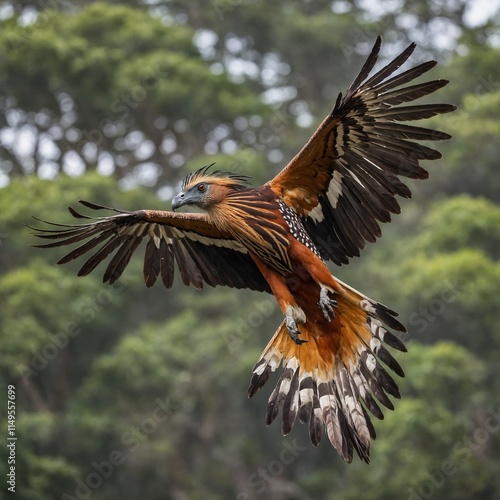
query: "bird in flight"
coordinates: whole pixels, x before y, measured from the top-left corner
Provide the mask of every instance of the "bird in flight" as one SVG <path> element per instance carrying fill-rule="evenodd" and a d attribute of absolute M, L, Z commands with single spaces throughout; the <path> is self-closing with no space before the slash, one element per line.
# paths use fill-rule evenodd
<path fill-rule="evenodd" d="M 85 276 L 110 255 L 102 281 L 112 284 L 121 276 L 131 257 L 142 241 L 146 241 L 143 272 L 146 286 L 151 287 L 159 278 L 168 289 L 172 286 L 176 265 L 183 283 L 201 289 L 203 285 L 245 288 L 274 294 L 284 318 L 253 369 L 248 395 L 255 395 L 282 363 L 282 373 L 267 403 L 266 424 L 271 424 L 281 410 L 283 435 L 289 434 L 297 420 L 308 425 L 309 438 L 316 447 L 324 432 L 342 458 L 351 463 L 354 449 L 362 460 L 369 462 L 370 440 L 376 437 L 370 415 L 382 420 L 381 405 L 392 410 L 394 405 L 388 396 L 400 398 L 399 389 L 386 368 L 401 376 L 405 374 L 386 346 L 405 352 L 404 343 L 390 330 L 405 332 L 404 326 L 396 319 L 397 313 L 335 278 L 325 263 L 344 264 L 382 234 L 379 225 L 401 211 L 396 197 L 410 198 L 411 193 L 400 177 L 424 179 L 429 175 L 419 162 L 441 158 L 440 152 L 418 142 L 450 139 L 446 133 L 405 123 L 453 111 L 456 107 L 446 104 L 408 104 L 445 86 L 449 81 L 441 79 L 406 85 L 436 66 L 436 61 L 424 62 L 402 72 L 395 73 L 414 51 L 414 43 L 379 71 L 371 75 L 382 43 L 378 37 L 369 57 L 345 95 L 340 94 L 333 109 L 299 153 L 271 180 L 259 188 L 250 186 L 248 177 L 205 167 L 185 177 L 180 192 L 172 199 L 172 211 L 152 210 L 123 211 L 81 201 L 88 210 L 111 210 L 115 214 L 98 217 L 85 216 L 70 208 L 71 215 L 85 222 L 71 225 L 52 224 L 52 229 L 39 229 L 36 235 L 50 241 L 38 246 L 48 248 L 75 244 L 79 245 L 59 260 L 59 265 L 90 254 L 77 275 Z M 201 213 L 174 212 L 182 206 L 201 208 Z"/>

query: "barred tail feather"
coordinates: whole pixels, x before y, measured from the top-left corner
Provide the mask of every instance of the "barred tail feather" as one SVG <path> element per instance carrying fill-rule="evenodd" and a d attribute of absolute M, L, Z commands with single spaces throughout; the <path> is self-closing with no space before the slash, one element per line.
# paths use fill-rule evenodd
<path fill-rule="evenodd" d="M 258 392 L 282 362 L 283 371 L 268 401 L 265 425 L 269 425 L 276 419 L 282 407 L 282 429 L 284 436 L 291 431 L 297 419 L 302 423 L 307 424 L 311 441 L 315 447 L 320 443 L 324 430 L 329 440 L 345 461 L 352 462 L 354 449 L 361 459 L 369 463 L 370 439 L 375 439 L 376 434 L 369 415 L 383 420 L 383 414 L 379 404 L 394 409 L 390 396 L 400 398 L 398 387 L 384 365 L 403 378 L 403 370 L 384 345 L 406 352 L 403 342 L 385 327 L 390 327 L 398 331 L 405 331 L 404 326 L 395 319 L 396 313 L 381 304 L 366 297 L 347 285 L 339 282 L 343 293 L 336 295 L 338 306 L 336 312 L 340 317 L 341 331 L 324 332 L 319 336 L 308 323 L 300 326 L 302 339 L 309 342 L 299 346 L 292 341 L 283 322 L 267 346 L 254 368 L 248 392 L 249 398 Z"/>

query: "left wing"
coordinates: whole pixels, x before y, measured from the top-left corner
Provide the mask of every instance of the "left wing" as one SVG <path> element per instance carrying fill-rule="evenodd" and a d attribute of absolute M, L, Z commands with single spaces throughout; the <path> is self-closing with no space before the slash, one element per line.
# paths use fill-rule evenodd
<path fill-rule="evenodd" d="M 357 256 L 367 241 L 374 242 L 381 234 L 378 222 L 389 222 L 392 213 L 400 213 L 400 208 L 395 196 L 412 197 L 409 189 L 398 176 L 421 179 L 428 178 L 428 172 L 419 165 L 419 160 L 440 158 L 441 154 L 437 151 L 413 141 L 449 139 L 449 135 L 435 130 L 398 123 L 402 121 L 419 120 L 455 110 L 455 106 L 444 104 L 426 104 L 407 106 L 398 106 L 434 92 L 447 84 L 448 80 L 437 80 L 401 87 L 435 67 L 436 61 L 425 62 L 395 76 L 390 77 L 412 54 L 416 44 L 411 45 L 390 63 L 368 79 L 376 62 L 382 39 L 378 37 L 370 55 L 357 77 L 344 96 L 340 94 L 333 110 L 325 119 L 305 146 L 279 174 L 268 183 L 274 193 L 299 215 L 323 258 L 330 259 L 337 264 L 347 263 L 349 257 Z"/>
<path fill-rule="evenodd" d="M 97 210 L 104 209 L 115 211 L 116 215 L 94 218 L 82 215 L 70 207 L 70 212 L 75 218 L 86 219 L 88 223 L 67 225 L 48 223 L 57 229 L 37 229 L 36 236 L 53 241 L 37 246 L 43 248 L 50 248 L 79 243 L 81 244 L 60 259 L 57 264 L 64 264 L 86 254 L 92 253 L 78 272 L 79 277 L 87 275 L 109 256 L 114 253 L 105 270 L 103 281 L 112 284 L 121 276 L 131 257 L 143 240 L 147 241 L 144 260 L 144 278 L 146 286 L 151 287 L 160 275 L 165 287 L 171 288 L 174 277 L 174 261 L 176 261 L 183 283 L 201 289 L 204 282 L 211 286 L 221 285 L 270 292 L 269 286 L 244 246 L 227 233 L 221 232 L 208 221 L 206 214 L 198 213 L 178 213 L 167 211 L 142 210 L 131 212 L 117 210 L 87 202 L 79 202 L 88 208 Z"/>

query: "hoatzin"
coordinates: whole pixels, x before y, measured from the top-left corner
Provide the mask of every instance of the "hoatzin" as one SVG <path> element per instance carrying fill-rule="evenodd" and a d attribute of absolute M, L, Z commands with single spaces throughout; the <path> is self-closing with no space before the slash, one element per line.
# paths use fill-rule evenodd
<path fill-rule="evenodd" d="M 354 450 L 368 463 L 370 440 L 376 436 L 368 411 L 378 419 L 384 418 L 378 403 L 393 410 L 389 395 L 400 398 L 398 387 L 383 365 L 404 377 L 402 369 L 385 346 L 405 351 L 404 343 L 387 329 L 405 332 L 395 312 L 334 278 L 325 263 L 328 259 L 340 266 L 381 235 L 379 222 L 390 222 L 391 214 L 401 212 L 395 195 L 409 199 L 411 192 L 399 177 L 425 179 L 429 173 L 418 162 L 440 158 L 440 152 L 414 141 L 448 140 L 449 134 L 400 122 L 424 119 L 456 109 L 450 104 L 401 105 L 435 92 L 449 82 L 441 79 L 405 86 L 431 69 L 436 63 L 430 60 L 393 76 L 394 72 L 411 56 L 416 44 L 412 44 L 384 68 L 370 76 L 382 44 L 379 36 L 363 68 L 343 97 L 340 93 L 334 107 L 304 147 L 276 177 L 260 187 L 250 187 L 246 176 L 203 168 L 185 177 L 181 192 L 172 199 L 172 211 L 149 210 L 127 211 L 111 209 L 116 214 L 95 218 L 83 215 L 70 208 L 72 215 L 88 222 L 76 225 L 53 224 L 54 229 L 38 230 L 38 236 L 52 241 L 39 246 L 47 248 L 83 242 L 57 262 L 62 264 L 94 251 L 77 274 L 84 277 L 114 252 L 104 272 L 103 281 L 112 284 L 120 277 L 137 247 L 145 239 L 144 282 L 150 288 L 160 276 L 167 289 L 173 285 L 175 261 L 183 283 L 197 287 L 222 285 L 273 293 L 285 318 L 255 365 L 248 392 L 249 398 L 259 391 L 282 361 L 283 371 L 268 401 L 266 424 L 273 422 L 282 406 L 282 432 L 287 435 L 297 419 L 308 424 L 311 443 L 318 445 L 325 427 L 328 439 L 345 461 L 351 462 Z M 174 212 L 182 206 L 197 206 L 203 213 Z M 92 203 L 80 202 L 90 210 L 108 209 Z"/>

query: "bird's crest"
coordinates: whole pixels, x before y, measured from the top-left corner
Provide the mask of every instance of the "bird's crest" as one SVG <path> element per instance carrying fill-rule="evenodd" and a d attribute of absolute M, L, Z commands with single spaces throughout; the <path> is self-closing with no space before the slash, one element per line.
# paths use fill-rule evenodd
<path fill-rule="evenodd" d="M 228 172 L 220 170 L 210 170 L 214 163 L 203 167 L 194 172 L 187 175 L 182 182 L 181 188 L 184 192 L 195 184 L 203 181 L 212 182 L 216 179 L 221 183 L 226 185 L 234 189 L 241 189 L 247 187 L 251 178 L 250 176 Z"/>

